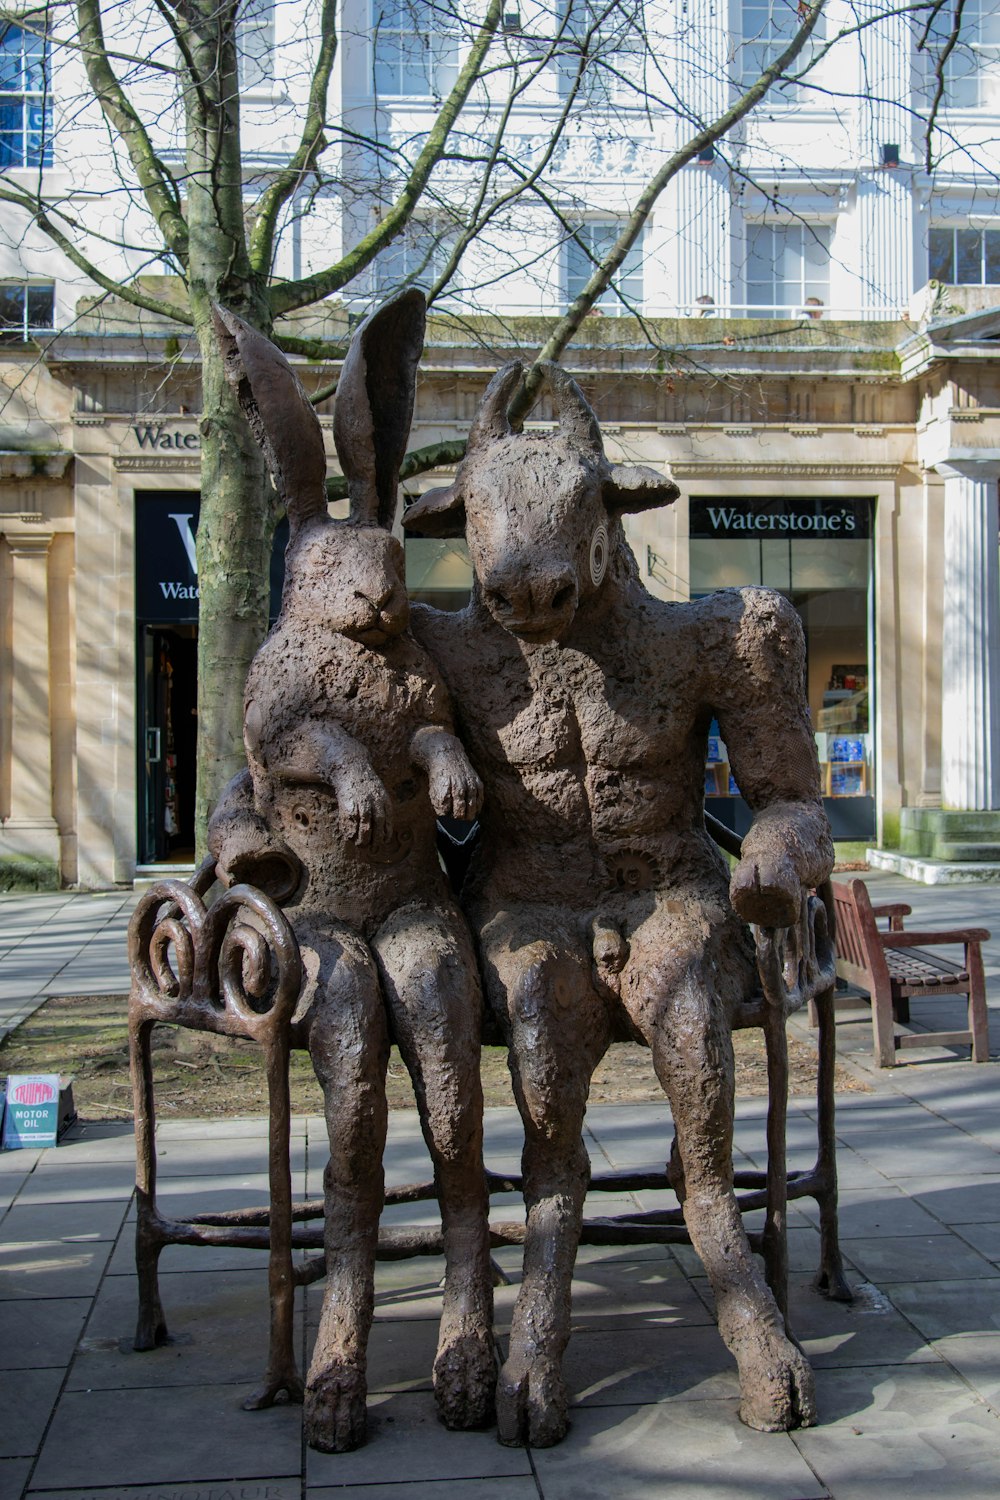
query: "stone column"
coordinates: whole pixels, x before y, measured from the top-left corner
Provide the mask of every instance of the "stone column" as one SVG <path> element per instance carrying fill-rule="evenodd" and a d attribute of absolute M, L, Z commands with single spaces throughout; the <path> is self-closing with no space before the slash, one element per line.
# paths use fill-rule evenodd
<path fill-rule="evenodd" d="M 721 157 L 732 145 L 724 140 L 719 147 L 720 155 L 711 161 L 690 163 L 674 178 L 670 217 L 677 227 L 678 243 L 676 301 L 682 311 L 693 315 L 716 308 L 724 310 L 731 298 L 731 255 L 732 211 L 728 169 Z M 728 41 L 723 9 L 712 0 L 688 0 L 684 12 L 687 21 L 678 38 L 679 66 L 682 71 L 684 96 L 691 120 L 681 129 L 683 138 L 722 116 L 729 102 L 725 63 Z M 710 298 L 712 302 L 699 304 L 698 298 Z"/>
<path fill-rule="evenodd" d="M 0 845 L 5 851 L 51 862 L 58 872 L 59 830 L 53 815 L 47 562 L 53 533 L 41 532 L 6 536 L 12 559 L 12 706 L 11 743 L 12 753 L 10 815 L 0 828 Z"/>
<path fill-rule="evenodd" d="M 1000 809 L 1000 560 L 998 556 L 998 503 L 997 484 L 1000 462 L 937 465 L 944 479 L 944 596 L 942 662 L 942 801 L 945 808 L 972 811 Z"/>

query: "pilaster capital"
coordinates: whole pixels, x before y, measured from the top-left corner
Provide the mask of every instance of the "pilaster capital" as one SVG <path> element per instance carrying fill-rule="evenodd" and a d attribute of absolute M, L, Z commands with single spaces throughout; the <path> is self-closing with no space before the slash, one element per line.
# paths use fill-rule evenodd
<path fill-rule="evenodd" d="M 16 557 L 36 557 L 46 555 L 54 538 L 54 533 L 50 531 L 34 531 L 30 532 L 6 533 L 6 539 L 11 553 Z"/>
<path fill-rule="evenodd" d="M 952 459 L 935 463 L 932 468 L 944 480 L 960 478 L 983 482 L 1000 478 L 1000 454 L 986 452 L 982 459 Z"/>

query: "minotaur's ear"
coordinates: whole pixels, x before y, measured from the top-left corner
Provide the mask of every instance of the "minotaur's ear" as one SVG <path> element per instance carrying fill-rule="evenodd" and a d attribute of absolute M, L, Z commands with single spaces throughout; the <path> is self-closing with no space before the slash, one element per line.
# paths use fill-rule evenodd
<path fill-rule="evenodd" d="M 430 489 L 404 510 L 402 524 L 408 535 L 420 538 L 463 538 L 465 534 L 465 502 L 454 485 Z"/>
<path fill-rule="evenodd" d="M 676 500 L 681 492 L 668 472 L 660 472 L 644 465 L 617 464 L 612 466 L 610 474 L 604 483 L 603 496 L 609 512 L 613 514 L 634 513 L 663 506 Z"/>

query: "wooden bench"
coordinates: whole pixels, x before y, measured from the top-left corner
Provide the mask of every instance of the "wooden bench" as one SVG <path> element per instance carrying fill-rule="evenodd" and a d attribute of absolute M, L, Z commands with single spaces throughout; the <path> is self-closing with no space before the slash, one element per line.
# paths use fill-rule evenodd
<path fill-rule="evenodd" d="M 832 882 L 836 917 L 837 976 L 867 992 L 871 1000 L 875 1058 L 879 1067 L 894 1067 L 897 1050 L 908 1047 L 970 1045 L 973 1062 L 989 1061 L 988 1023 L 981 944 L 991 936 L 986 929 L 973 928 L 932 932 L 904 930 L 903 919 L 911 914 L 910 906 L 900 903 L 873 906 L 865 882 L 859 879 Z M 931 997 L 944 993 L 968 996 L 968 1027 L 962 1030 L 912 1033 L 896 1033 L 894 1022 L 908 1022 L 910 999 Z M 927 947 L 947 944 L 964 946 L 964 962 L 960 964 L 925 951 Z M 878 929 L 879 918 L 888 919 L 888 929 Z"/>

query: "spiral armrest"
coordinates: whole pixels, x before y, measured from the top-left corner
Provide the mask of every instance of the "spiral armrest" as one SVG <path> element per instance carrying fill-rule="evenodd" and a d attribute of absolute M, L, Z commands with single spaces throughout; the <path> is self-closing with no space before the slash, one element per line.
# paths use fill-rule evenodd
<path fill-rule="evenodd" d="M 202 898 L 205 883 L 199 871 L 191 885 L 169 880 L 157 883 L 139 900 L 129 925 L 129 955 L 132 978 L 130 1008 L 147 1018 L 225 1034 L 247 1036 L 260 1041 L 289 1022 L 301 989 L 302 969 L 298 945 L 290 924 L 270 897 L 247 885 L 232 886 L 208 906 Z"/>

